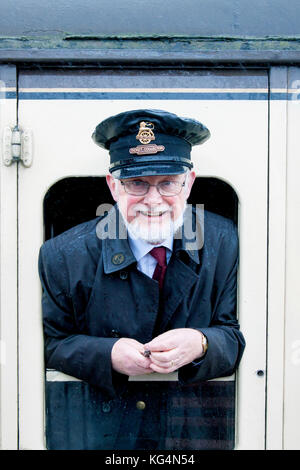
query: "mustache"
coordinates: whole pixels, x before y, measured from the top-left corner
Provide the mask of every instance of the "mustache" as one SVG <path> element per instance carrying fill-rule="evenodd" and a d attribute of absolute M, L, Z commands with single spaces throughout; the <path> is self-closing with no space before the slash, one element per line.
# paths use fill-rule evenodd
<path fill-rule="evenodd" d="M 168 212 L 172 213 L 172 209 L 169 205 L 165 204 L 161 204 L 153 206 L 148 206 L 144 204 L 140 203 L 138 203 L 135 205 L 130 207 L 128 211 L 128 215 L 133 216 L 135 216 L 138 212 L 157 213 Z"/>

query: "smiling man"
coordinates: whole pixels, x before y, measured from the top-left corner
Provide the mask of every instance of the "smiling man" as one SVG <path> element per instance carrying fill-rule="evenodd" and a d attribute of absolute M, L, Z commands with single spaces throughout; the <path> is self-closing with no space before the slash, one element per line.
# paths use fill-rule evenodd
<path fill-rule="evenodd" d="M 172 250 L 174 235 L 183 223 L 183 214 L 190 191 L 196 175 L 189 171 L 179 175 L 152 176 L 119 180 L 110 175 L 107 176 L 107 182 L 114 199 L 117 203 L 128 231 L 129 244 L 138 262 L 138 269 L 152 277 L 158 260 L 153 254 L 153 248 L 159 245 L 163 253 L 165 265 L 167 266 L 167 257 L 165 252 L 167 247 L 169 254 Z M 143 351 L 140 344 L 133 342 L 133 350 L 128 350 L 128 338 L 121 340 L 115 344 L 112 350 L 112 365 L 115 370 L 130 375 L 154 372 L 168 373 L 190 362 L 197 357 L 201 357 L 204 353 L 203 348 L 207 346 L 207 340 L 198 330 L 186 329 L 170 330 L 157 340 L 148 345 L 152 350 L 151 360 L 142 361 L 140 355 Z M 163 289 L 163 281 L 159 277 L 160 289 Z M 127 357 L 126 352 L 136 353 L 131 357 Z M 137 369 L 132 368 L 132 359 Z M 162 345 L 167 340 L 167 346 Z M 141 259 L 140 253 L 145 254 Z M 172 346 L 175 341 L 176 347 Z"/>
<path fill-rule="evenodd" d="M 97 406 L 105 410 L 99 419 L 96 435 L 90 437 L 89 449 L 199 449 L 212 438 L 194 423 L 194 415 L 205 416 L 201 399 L 201 383 L 209 379 L 233 374 L 239 364 L 245 344 L 236 316 L 236 286 L 238 251 L 236 230 L 231 222 L 217 215 L 205 213 L 204 221 L 199 219 L 196 211 L 187 211 L 187 200 L 195 179 L 191 157 L 191 146 L 203 143 L 210 135 L 208 129 L 200 122 L 160 110 L 134 110 L 110 117 L 96 127 L 93 137 L 96 144 L 109 150 L 111 162 L 107 182 L 116 204 L 116 212 L 125 229 L 126 237 L 114 236 L 97 229 L 109 215 L 84 223 L 45 243 L 41 249 L 39 267 L 43 290 L 43 311 L 47 367 L 57 369 L 87 382 L 89 389 L 86 398 L 97 393 Z M 200 226 L 203 241 L 195 248 L 186 237 L 184 228 L 188 218 L 191 226 Z M 180 402 L 182 409 L 175 425 L 170 425 L 174 404 Z"/>
<path fill-rule="evenodd" d="M 151 176 L 138 179 L 130 179 L 122 181 L 115 180 L 111 175 L 107 175 L 107 182 L 114 199 L 118 202 L 119 208 L 125 221 L 130 235 L 136 239 L 142 239 L 155 245 L 160 243 L 176 233 L 177 229 L 183 224 L 183 213 L 186 206 L 186 201 L 195 178 L 194 172 L 189 174 L 177 175 Z"/>

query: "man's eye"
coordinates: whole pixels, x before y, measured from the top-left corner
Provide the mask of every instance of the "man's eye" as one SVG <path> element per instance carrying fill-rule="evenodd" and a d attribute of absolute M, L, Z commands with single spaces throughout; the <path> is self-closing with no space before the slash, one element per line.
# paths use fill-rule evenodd
<path fill-rule="evenodd" d="M 161 186 L 164 187 L 171 187 L 175 184 L 174 183 L 173 181 L 165 181 L 161 183 Z"/>
<path fill-rule="evenodd" d="M 133 181 L 130 183 L 132 186 L 133 187 L 140 187 L 145 185 L 145 183 L 141 181 Z"/>

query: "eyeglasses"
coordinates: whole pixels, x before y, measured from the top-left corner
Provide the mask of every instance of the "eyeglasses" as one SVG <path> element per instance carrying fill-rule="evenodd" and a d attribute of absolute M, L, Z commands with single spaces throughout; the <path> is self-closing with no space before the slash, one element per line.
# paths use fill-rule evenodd
<path fill-rule="evenodd" d="M 182 183 L 175 181 L 169 180 L 163 181 L 155 185 L 153 185 L 145 181 L 137 180 L 130 181 L 124 181 L 126 182 L 120 181 L 120 182 L 124 188 L 125 192 L 131 195 L 136 196 L 143 196 L 147 194 L 151 186 L 156 187 L 160 195 L 168 197 L 174 196 L 180 194 L 182 189 L 185 185 L 185 181 Z"/>

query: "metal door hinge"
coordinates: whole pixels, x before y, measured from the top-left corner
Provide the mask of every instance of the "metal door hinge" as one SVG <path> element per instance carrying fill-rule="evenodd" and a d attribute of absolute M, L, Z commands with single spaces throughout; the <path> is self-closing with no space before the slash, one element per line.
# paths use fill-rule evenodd
<path fill-rule="evenodd" d="M 5 127 L 3 133 L 2 149 L 3 151 L 3 159 L 4 165 L 8 166 L 15 162 L 21 162 L 26 167 L 30 167 L 32 163 L 32 133 L 28 130 L 20 130 L 18 126 L 16 126 L 12 129 L 9 127 Z"/>

